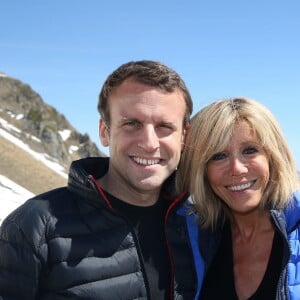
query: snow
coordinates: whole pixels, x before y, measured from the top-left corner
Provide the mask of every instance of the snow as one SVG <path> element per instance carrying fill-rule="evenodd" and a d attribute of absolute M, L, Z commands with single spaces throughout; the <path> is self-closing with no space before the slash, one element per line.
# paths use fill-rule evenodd
<path fill-rule="evenodd" d="M 13 131 L 18 133 L 22 133 L 21 132 L 19 129 L 14 126 L 10 124 L 5 120 L 1 118 L 0 119 L 0 125 L 8 131 Z"/>
<path fill-rule="evenodd" d="M 46 153 L 39 153 L 34 151 L 26 144 L 22 141 L 17 138 L 4 129 L 0 128 L 0 135 L 16 145 L 30 154 L 35 158 L 43 163 L 48 167 L 56 172 L 65 178 L 67 178 L 67 175 L 64 168 L 59 164 L 48 159 L 48 157 Z M 12 130 L 17 131 L 19 130 L 13 126 L 12 126 L 7 122 L 4 120 L 0 118 L 0 124 L 8 130 Z"/>
<path fill-rule="evenodd" d="M 16 120 L 20 120 L 24 118 L 24 114 L 20 114 L 16 115 Z"/>
<path fill-rule="evenodd" d="M 28 199 L 34 196 L 34 194 L 12 181 L 6 177 L 0 174 L 0 196 L 1 194 L 0 203 L 0 225 L 6 216 L 15 209 L 23 203 Z"/>
<path fill-rule="evenodd" d="M 78 151 L 79 147 L 74 145 L 71 145 L 69 148 L 69 153 L 72 154 L 74 152 Z"/>
<path fill-rule="evenodd" d="M 6 131 L 0 128 L 1 132 L 3 132 L 3 137 L 5 137 L 6 136 L 10 141 L 11 139 L 9 132 L 16 132 L 17 134 L 21 134 L 21 130 L 16 127 L 12 125 L 4 119 L 0 118 L 0 124 L 4 129 L 5 127 Z M 31 135 L 27 133 L 25 133 L 26 137 L 36 141 L 40 143 L 42 141 L 36 137 Z M 21 114 L 17 115 L 14 117 L 18 120 L 22 119 L 25 116 Z M 1 133 L 0 134 L 1 136 Z"/>
<path fill-rule="evenodd" d="M 65 141 L 70 137 L 71 133 L 71 131 L 67 129 L 62 130 L 57 132 L 59 133 L 63 140 L 64 141 Z"/>

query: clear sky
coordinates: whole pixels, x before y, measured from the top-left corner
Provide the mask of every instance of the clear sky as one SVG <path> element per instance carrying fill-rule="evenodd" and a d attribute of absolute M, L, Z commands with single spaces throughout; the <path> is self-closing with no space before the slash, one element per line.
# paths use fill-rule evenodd
<path fill-rule="evenodd" d="M 201 107 L 219 98 L 238 96 L 245 96 L 256 99 L 266 105 L 278 118 L 300 169 L 300 115 L 300 0 L 253 0 L 249 1 L 237 0 L 194 0 L 188 1 L 166 0 L 153 0 L 149 1 L 133 0 L 106 1 L 96 0 L 53 0 L 49 1 L 17 0 L 1 0 L 0 5 L 0 71 L 29 84 L 44 100 L 64 114 L 74 127 L 82 133 L 88 133 L 93 141 L 104 151 L 98 140 L 98 121 L 97 102 L 100 89 L 108 74 L 121 64 L 131 60 L 149 59 L 158 60 L 175 69 L 184 79 L 194 100 L 194 112 L 198 111 Z"/>

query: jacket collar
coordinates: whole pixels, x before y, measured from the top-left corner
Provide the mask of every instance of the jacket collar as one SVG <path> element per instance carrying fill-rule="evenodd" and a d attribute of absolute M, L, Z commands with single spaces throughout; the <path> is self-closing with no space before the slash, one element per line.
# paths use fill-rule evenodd
<path fill-rule="evenodd" d="M 69 173 L 68 184 L 68 188 L 74 192 L 81 195 L 82 197 L 91 201 L 99 203 L 99 192 L 97 187 L 94 181 L 99 178 L 105 175 L 108 170 L 109 164 L 109 157 L 89 157 L 79 160 L 73 161 L 70 167 Z M 166 198 L 171 204 L 176 198 L 176 203 L 181 202 L 186 199 L 187 195 L 181 195 L 176 197 L 174 190 L 174 179 L 175 174 L 173 174 L 164 182 L 162 190 L 162 196 Z"/>

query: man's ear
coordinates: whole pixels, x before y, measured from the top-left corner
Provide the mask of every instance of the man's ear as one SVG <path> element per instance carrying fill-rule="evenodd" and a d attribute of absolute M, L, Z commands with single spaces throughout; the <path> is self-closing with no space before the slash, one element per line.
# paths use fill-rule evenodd
<path fill-rule="evenodd" d="M 181 150 L 183 151 L 186 141 L 187 137 L 187 133 L 190 127 L 190 123 L 187 123 L 184 129 L 183 130 L 181 145 Z"/>
<path fill-rule="evenodd" d="M 108 127 L 104 121 L 105 120 L 100 119 L 99 124 L 99 134 L 100 140 L 102 144 L 104 147 L 108 147 L 109 145 L 110 140 L 109 135 L 109 131 Z"/>

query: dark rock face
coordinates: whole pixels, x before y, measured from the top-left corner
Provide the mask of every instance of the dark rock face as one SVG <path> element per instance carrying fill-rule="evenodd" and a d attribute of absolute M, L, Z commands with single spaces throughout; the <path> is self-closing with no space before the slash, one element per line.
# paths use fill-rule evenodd
<path fill-rule="evenodd" d="M 38 152 L 46 153 L 52 159 L 67 168 L 72 160 L 90 156 L 105 156 L 90 139 L 87 134 L 82 134 L 75 130 L 71 124 L 66 120 L 65 116 L 61 114 L 53 107 L 45 103 L 40 96 L 27 85 L 18 80 L 8 77 L 1 73 L 0 76 L 0 118 L 8 123 L 8 127 L 0 124 L 0 128 L 5 126 L 5 131 L 9 127 L 9 133 L 26 143 L 32 149 Z"/>

